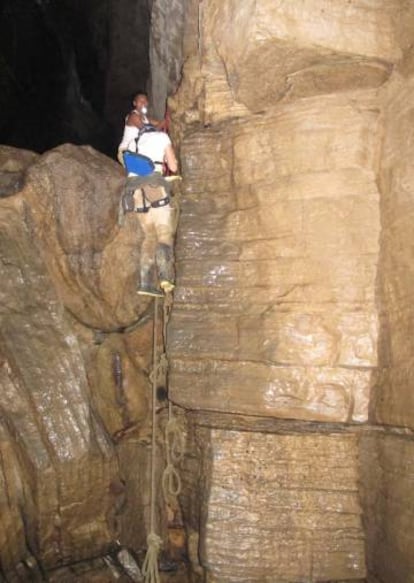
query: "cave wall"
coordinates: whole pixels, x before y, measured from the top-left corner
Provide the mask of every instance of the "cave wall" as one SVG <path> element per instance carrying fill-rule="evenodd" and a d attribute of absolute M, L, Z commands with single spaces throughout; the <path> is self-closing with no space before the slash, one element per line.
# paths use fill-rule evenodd
<path fill-rule="evenodd" d="M 411 331 L 414 314 L 411 300 L 413 292 L 414 275 L 412 263 L 413 242 L 412 235 L 413 196 L 412 143 L 413 139 L 412 124 L 414 101 L 412 95 L 413 79 L 412 52 L 408 55 L 385 92 L 386 106 L 384 134 L 380 175 L 382 214 L 382 227 L 380 277 L 382 297 L 382 326 L 383 364 L 376 394 L 374 414 L 377 421 L 386 425 L 414 428 L 414 398 L 412 392 L 413 358 L 413 339 Z"/>
<path fill-rule="evenodd" d="M 413 51 L 406 51 L 388 86 L 384 88 L 384 132 L 379 179 L 381 194 L 381 239 L 378 284 L 380 313 L 380 365 L 372 399 L 372 416 L 376 423 L 386 426 L 385 434 L 367 440 L 368 452 L 365 456 L 368 507 L 367 518 L 369 529 L 368 559 L 372 570 L 381 581 L 402 583 L 414 581 L 414 543 L 412 494 L 414 481 L 414 468 L 412 464 L 414 408 L 412 389 L 413 366 L 412 349 L 413 342 L 412 335 L 413 309 L 411 299 L 413 292 L 413 271 L 412 267 L 413 247 L 412 221 L 414 205 L 414 195 L 412 163 L 413 123 Z"/>
<path fill-rule="evenodd" d="M 183 508 L 188 521 L 189 551 L 195 575 L 210 582 L 315 581 L 366 580 L 384 583 L 412 581 L 413 541 L 410 494 L 413 475 L 409 454 L 412 445 L 411 360 L 410 316 L 412 239 L 410 228 L 411 68 L 410 48 L 414 33 L 413 8 L 408 2 L 326 2 L 319 0 L 289 3 L 260 2 L 193 2 L 188 10 L 186 56 L 179 92 L 168 101 L 174 114 L 174 136 L 180 147 L 184 179 L 177 245 L 178 282 L 169 333 L 170 395 L 176 404 L 188 410 L 188 453 Z M 334 487 L 337 467 L 347 468 L 347 498 Z M 300 457 L 309 448 L 310 466 Z M 318 512 L 328 520 L 327 532 Z"/>
<path fill-rule="evenodd" d="M 414 557 L 411 366 L 411 138 L 413 8 L 403 0 L 360 2 L 305 0 L 299 2 L 160 2 L 151 4 L 154 107 L 161 108 L 167 92 L 174 121 L 172 135 L 180 155 L 183 178 L 180 225 L 177 236 L 177 285 L 168 335 L 171 398 L 186 430 L 187 450 L 182 468 L 183 488 L 180 500 L 187 533 L 187 546 L 193 583 L 300 583 L 304 581 L 412 583 Z M 41 156 L 4 147 L 0 152 L 1 289 L 0 300 L 0 513 L 0 577 L 12 580 L 77 580 L 83 576 L 65 570 L 75 561 L 109 555 L 116 540 L 140 553 L 144 548 L 149 519 L 149 434 L 152 303 L 135 295 L 141 232 L 133 215 L 118 224 L 118 205 L 123 176 L 119 166 L 91 148 L 64 145 Z M 114 43 L 125 26 L 132 35 L 147 5 L 124 2 L 122 13 L 114 12 Z M 118 73 L 136 84 L 134 61 L 121 71 L 125 53 L 113 52 L 108 92 L 121 83 Z M 128 99 L 126 94 L 107 110 L 114 122 Z M 101 562 L 86 580 L 112 579 Z M 165 510 L 160 499 L 157 528 L 166 542 Z M 175 92 L 182 61 L 182 81 Z"/>
<path fill-rule="evenodd" d="M 151 98 L 155 116 L 162 119 L 165 114 L 168 97 L 176 92 L 180 81 L 185 49 L 184 35 L 185 21 L 188 9 L 189 0 L 174 0 L 168 3 L 158 0 L 153 0 L 151 15 L 150 42 L 149 55 L 151 66 L 150 80 L 149 85 L 151 94 Z"/>
<path fill-rule="evenodd" d="M 148 424 L 152 338 L 152 303 L 135 295 L 141 234 L 136 216 L 126 217 L 122 226 L 118 223 L 120 190 L 124 179 L 119 165 L 88 146 L 79 147 L 68 144 L 41 155 L 2 146 L 0 150 L 0 225 L 0 268 L 2 284 L 0 295 L 0 484 L 0 579 L 7 581 L 41 581 L 118 580 L 121 574 L 100 561 L 82 578 L 82 569 L 65 571 L 73 564 L 115 554 L 119 543 L 138 552 L 145 548 L 149 516 L 148 497 L 149 467 Z"/>

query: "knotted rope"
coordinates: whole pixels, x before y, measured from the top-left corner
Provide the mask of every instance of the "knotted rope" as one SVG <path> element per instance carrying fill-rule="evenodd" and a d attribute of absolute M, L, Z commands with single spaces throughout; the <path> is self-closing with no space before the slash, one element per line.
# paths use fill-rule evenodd
<path fill-rule="evenodd" d="M 147 552 L 143 564 L 142 571 L 145 583 L 160 583 L 160 578 L 158 564 L 158 557 L 162 543 L 161 539 L 155 532 L 156 460 L 156 422 L 157 386 L 161 383 L 167 384 L 168 366 L 168 359 L 165 351 L 166 343 L 167 325 L 172 307 L 172 297 L 170 293 L 164 297 L 163 312 L 163 353 L 158 358 L 158 319 L 159 315 L 158 298 L 155 298 L 154 307 L 153 330 L 153 369 L 150 375 L 150 379 L 152 383 L 152 430 L 151 453 L 151 478 L 150 501 L 150 531 L 147 538 Z M 184 436 L 177 419 L 173 416 L 172 405 L 169 400 L 168 411 L 168 420 L 165 430 L 165 438 L 166 466 L 162 478 L 162 486 L 165 499 L 178 496 L 182 486 L 180 476 L 174 465 L 179 463 L 184 455 Z"/>
<path fill-rule="evenodd" d="M 178 464 L 182 460 L 184 453 L 184 436 L 177 419 L 173 417 L 171 404 L 169 404 L 169 417 L 165 431 L 165 440 L 166 466 L 162 478 L 162 485 L 164 496 L 167 501 L 170 496 L 176 497 L 181 493 L 182 485 L 180 476 L 174 464 Z"/>
<path fill-rule="evenodd" d="M 151 454 L 151 477 L 150 500 L 150 531 L 147 538 L 147 551 L 142 569 L 145 583 L 160 583 L 160 579 L 158 565 L 158 558 L 159 552 L 162 542 L 161 538 L 154 532 L 155 526 L 155 497 L 156 489 L 155 485 L 156 471 L 156 404 L 157 374 L 154 366 L 158 363 L 157 349 L 158 329 L 158 298 L 155 298 L 154 305 L 153 332 L 153 357 L 154 369 L 152 373 L 152 431 Z"/>
<path fill-rule="evenodd" d="M 168 501 L 168 497 L 176 497 L 180 494 L 182 487 L 181 479 L 175 465 L 180 463 L 184 455 L 184 435 L 180 425 L 173 413 L 171 401 L 169 401 L 168 408 L 168 420 L 166 425 L 164 438 L 165 444 L 166 466 L 162 478 L 162 486 L 165 500 Z M 172 307 L 172 296 L 170 295 L 165 298 L 163 306 L 163 338 L 164 350 L 167 344 L 167 327 Z M 168 372 L 168 360 L 164 351 L 166 365 L 164 381 L 166 380 Z"/>
<path fill-rule="evenodd" d="M 158 564 L 158 557 L 160 549 L 162 542 L 161 538 L 156 534 L 151 531 L 147 538 L 147 552 L 143 563 L 142 570 L 142 574 L 144 575 L 144 579 L 145 583 L 160 583 L 160 578 Z"/>

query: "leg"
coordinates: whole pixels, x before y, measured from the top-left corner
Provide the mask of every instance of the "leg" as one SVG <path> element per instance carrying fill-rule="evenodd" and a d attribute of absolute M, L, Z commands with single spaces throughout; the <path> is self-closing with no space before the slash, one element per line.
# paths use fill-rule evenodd
<path fill-rule="evenodd" d="M 144 234 L 144 237 L 141 248 L 140 261 L 140 285 L 138 291 L 140 295 L 162 296 L 162 292 L 158 289 L 158 285 L 155 260 L 157 244 L 157 233 L 150 212 L 146 213 L 137 213 L 138 219 Z"/>
<path fill-rule="evenodd" d="M 174 239 L 172 216 L 173 210 L 169 205 L 156 209 L 151 209 L 155 216 L 154 221 L 157 237 L 156 261 L 157 265 L 161 288 L 167 293 L 173 290 L 175 278 L 173 244 L 173 237 Z"/>

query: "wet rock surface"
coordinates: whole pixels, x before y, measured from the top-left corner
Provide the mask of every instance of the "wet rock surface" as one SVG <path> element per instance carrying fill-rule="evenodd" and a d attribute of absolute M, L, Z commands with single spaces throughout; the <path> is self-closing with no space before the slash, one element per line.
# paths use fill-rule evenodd
<path fill-rule="evenodd" d="M 382 361 L 383 367 L 377 383 L 375 414 L 379 422 L 390 425 L 414 428 L 414 398 L 412 388 L 413 370 L 413 344 L 412 325 L 414 314 L 413 304 L 414 274 L 412 228 L 414 212 L 413 182 L 414 176 L 411 162 L 413 154 L 412 120 L 414 109 L 412 90 L 414 81 L 411 73 L 408 78 L 400 74 L 396 75 L 384 96 L 387 103 L 386 129 L 380 177 L 382 191 L 383 225 L 383 233 L 381 243 L 381 266 L 379 280 L 382 292 L 381 333 Z"/>
<path fill-rule="evenodd" d="M 414 544 L 412 521 L 412 313 L 411 143 L 413 7 L 406 1 L 350 2 L 307 0 L 300 3 L 212 1 L 182 3 L 154 3 L 154 50 L 170 79 L 152 79 L 159 96 L 173 85 L 181 50 L 185 61 L 181 86 L 170 103 L 174 116 L 173 135 L 179 147 L 184 178 L 177 246 L 177 288 L 167 337 L 170 361 L 170 394 L 186 436 L 186 454 L 181 469 L 183 488 L 179 501 L 165 505 L 160 487 L 156 495 L 156 527 L 167 545 L 176 536 L 175 558 L 189 557 L 192 583 L 302 583 L 306 581 L 340 583 L 412 583 Z M 5 580 L 43 580 L 45 571 L 51 581 L 122 581 L 125 574 L 110 563 L 117 541 L 142 558 L 149 523 L 150 435 L 149 431 L 152 303 L 135 295 L 141 235 L 135 216 L 128 216 L 122 229 L 117 222 L 122 173 L 118 166 L 89 147 L 64 145 L 41 156 L 0 149 L 0 167 L 7 195 L 0 199 L 0 387 L 0 564 Z M 178 17 L 178 28 L 170 31 L 172 61 L 166 62 L 168 44 L 159 35 L 170 13 Z M 159 484 L 165 445 L 158 434 L 156 480 Z M 166 423 L 166 402 L 159 398 L 157 414 L 161 427 Z M 161 578 L 182 583 L 187 577 L 180 569 Z M 161 556 L 161 567 L 170 567 L 168 556 Z"/>
<path fill-rule="evenodd" d="M 395 431 L 383 434 L 377 433 L 365 436 L 362 441 L 362 456 L 361 460 L 363 491 L 362 499 L 366 507 L 365 517 L 367 533 L 367 560 L 370 571 L 381 581 L 402 583 L 414 581 L 414 557 L 413 553 L 414 535 L 412 526 L 414 507 L 412 493 L 414 478 L 414 468 L 413 459 L 414 441 L 412 432 Z"/>
<path fill-rule="evenodd" d="M 172 359 L 171 389 L 174 401 L 186 407 L 295 418 L 338 421 L 367 421 L 372 371 L 376 365 L 377 317 L 375 302 L 376 265 L 378 260 L 379 200 L 375 177 L 375 163 L 379 145 L 378 106 L 375 93 L 355 93 L 343 98 L 337 95 L 306 99 L 244 122 L 230 124 L 221 139 L 220 128 L 191 133 L 182 146 L 186 179 L 177 249 L 179 282 L 171 325 L 170 344 Z"/>
<path fill-rule="evenodd" d="M 109 258 L 117 292 L 99 284 L 105 278 L 99 270 L 103 263 L 92 258 L 103 255 L 120 232 L 118 220 L 119 185 L 123 182 L 118 168 L 108 159 L 89 148 L 64 146 L 41 157 L 33 156 L 27 164 L 24 188 L 14 195 L 0 200 L 0 275 L 2 283 L 0 294 L 0 398 L 1 426 L 0 563 L 5 580 L 41 580 L 45 571 L 105 554 L 112 548 L 115 540 L 122 539 L 121 515 L 128 512 L 130 500 L 125 494 L 125 470 L 119 462 L 119 448 L 124 438 L 138 440 L 138 448 L 123 454 L 123 461 L 130 470 L 147 467 L 148 457 L 136 452 L 148 449 L 148 441 L 141 442 L 140 431 L 147 433 L 148 398 L 152 327 L 146 325 L 149 302 L 136 297 L 134 284 L 138 262 L 128 257 L 139 257 L 139 229 L 137 224 L 126 226 L 120 235 L 124 243 L 117 247 L 122 256 Z M 10 149 L 1 149 L 2 168 L 25 166 L 26 154 L 19 155 Z M 141 500 L 134 496 L 134 516 L 141 514 L 141 539 L 135 538 L 137 549 L 145 545 L 146 519 Z M 121 300 L 127 311 L 117 315 L 115 307 Z M 124 328 L 132 321 L 135 325 L 125 333 Z"/>
<path fill-rule="evenodd" d="M 411 354 L 412 237 L 410 228 L 412 184 L 409 160 L 413 140 L 411 119 L 413 10 L 406 2 L 262 2 L 192 2 L 186 25 L 195 42 L 187 42 L 182 85 L 170 102 L 181 149 L 184 179 L 177 247 L 178 278 L 169 336 L 171 363 L 170 394 L 175 403 L 188 410 L 189 430 L 184 503 L 192 570 L 203 581 L 303 581 L 350 580 L 389 583 L 411 581 L 413 546 L 412 526 L 401 536 L 403 508 L 410 509 L 412 470 L 408 451 L 413 438 L 409 428 L 401 446 L 398 426 L 412 427 Z M 301 454 L 309 439 L 311 466 L 321 479 L 331 462 L 333 475 L 348 467 L 355 480 L 348 492 L 356 506 L 342 514 L 342 501 L 335 505 L 340 542 L 333 527 L 323 542 L 323 520 L 307 513 L 300 488 L 311 478 Z M 330 488 L 336 479 L 325 475 L 320 512 L 328 521 Z M 285 437 L 292 446 L 292 465 L 280 448 Z M 333 440 L 340 450 L 329 450 L 329 429 L 340 432 Z M 322 445 L 318 451 L 308 433 L 310 425 Z M 354 446 L 337 465 L 344 442 Z M 297 460 L 302 483 L 296 486 L 294 466 Z M 289 501 L 285 498 L 283 479 L 288 480 Z M 279 463 L 287 463 L 282 478 L 278 473 Z M 312 550 L 305 545 L 311 529 Z M 317 496 L 315 483 L 308 491 Z M 348 532 L 351 516 L 355 530 Z M 260 572 L 262 556 L 267 568 Z"/>
<path fill-rule="evenodd" d="M 220 423 L 213 415 L 199 419 L 195 413 L 191 418 L 188 447 L 190 455 L 184 470 L 185 486 L 183 497 L 187 523 L 191 530 L 190 537 L 199 537 L 199 560 L 206 570 L 207 580 L 234 583 L 241 581 L 252 582 L 362 579 L 365 575 L 364 536 L 358 490 L 358 439 L 356 434 L 336 432 L 332 429 L 322 434 L 307 432 L 304 426 L 295 434 L 287 428 L 285 434 L 276 434 L 276 424 L 266 432 L 242 431 L 206 426 Z"/>

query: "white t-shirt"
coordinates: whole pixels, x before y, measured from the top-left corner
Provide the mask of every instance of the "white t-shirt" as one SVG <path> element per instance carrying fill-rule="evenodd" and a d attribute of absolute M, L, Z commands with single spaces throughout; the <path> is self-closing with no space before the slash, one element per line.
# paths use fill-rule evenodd
<path fill-rule="evenodd" d="M 125 125 L 124 130 L 123 136 L 119 148 L 121 150 L 129 150 L 135 152 L 136 148 L 135 141 L 138 136 L 139 132 L 138 127 Z"/>
<path fill-rule="evenodd" d="M 167 146 L 171 145 L 171 141 L 169 137 L 165 132 L 154 131 L 152 132 L 145 132 L 140 138 L 138 142 L 138 153 L 147 156 L 154 162 L 163 162 Z"/>
<path fill-rule="evenodd" d="M 138 153 L 147 156 L 154 162 L 163 162 L 164 160 L 165 151 L 168 145 L 171 145 L 171 141 L 168 135 L 165 132 L 154 131 L 143 133 L 139 139 L 138 144 Z M 135 141 L 139 134 L 139 129 L 135 126 L 129 126 L 125 125 L 123 137 L 119 147 L 122 150 L 136 151 L 136 143 Z"/>

